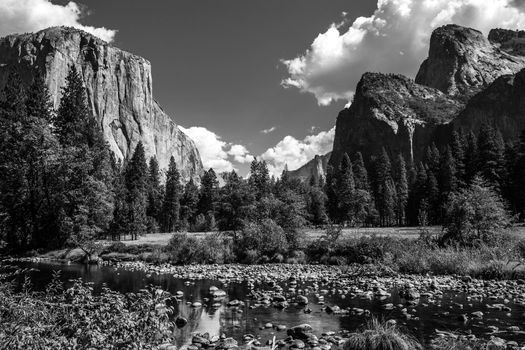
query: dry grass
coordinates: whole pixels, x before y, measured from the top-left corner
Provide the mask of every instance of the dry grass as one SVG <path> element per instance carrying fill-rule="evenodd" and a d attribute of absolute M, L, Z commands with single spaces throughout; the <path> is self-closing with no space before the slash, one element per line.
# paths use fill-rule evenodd
<path fill-rule="evenodd" d="M 343 347 L 344 350 L 417 350 L 422 349 L 421 345 L 412 337 L 399 331 L 395 325 L 381 323 L 375 319 L 361 332 L 352 333 L 350 337 Z"/>
<path fill-rule="evenodd" d="M 382 237 L 405 238 L 410 238 L 414 239 L 419 237 L 420 229 L 416 227 L 388 227 L 386 228 L 349 228 L 343 229 L 340 239 L 356 238 L 374 236 Z M 174 233 L 154 233 L 140 236 L 138 240 L 131 240 L 129 236 L 124 237 L 122 242 L 127 245 L 153 245 L 166 246 Z M 307 229 L 304 234 L 308 240 L 314 240 L 320 237 L 325 233 L 325 229 Z M 197 238 L 203 238 L 214 233 L 215 232 L 193 232 L 187 234 Z M 428 227 L 429 232 L 434 234 L 441 232 L 441 227 L 437 226 L 432 227 Z M 112 243 L 107 241 L 101 241 L 101 243 Z"/>

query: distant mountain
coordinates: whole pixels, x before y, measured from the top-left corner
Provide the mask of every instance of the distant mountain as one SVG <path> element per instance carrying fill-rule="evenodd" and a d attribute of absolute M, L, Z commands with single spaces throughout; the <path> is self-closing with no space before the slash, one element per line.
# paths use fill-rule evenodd
<path fill-rule="evenodd" d="M 292 178 L 300 179 L 300 180 L 308 182 L 312 176 L 318 181 L 321 177 L 325 179 L 328 162 L 331 156 L 331 152 L 324 155 L 316 155 L 312 160 L 308 162 L 297 170 L 289 171 L 289 176 Z"/>
<path fill-rule="evenodd" d="M 71 65 L 75 65 L 82 76 L 87 94 L 87 101 L 93 115 L 100 124 L 105 138 L 114 154 L 121 159 L 129 158 L 139 141 L 143 142 L 147 157 L 156 156 L 161 170 L 168 167 L 170 156 L 174 157 L 183 178 L 187 180 L 192 177 L 197 181 L 203 169 L 199 153 L 193 141 L 181 131 L 172 117 L 166 114 L 154 99 L 152 91 L 153 87 L 150 62 L 145 59 L 114 47 L 92 35 L 78 29 L 62 27 L 53 27 L 36 33 L 12 35 L 0 39 L 0 89 L 4 87 L 10 66 L 16 66 L 27 84 L 31 82 L 36 69 L 42 71 L 50 91 L 55 109 L 60 103 L 61 89 L 65 84 L 65 78 Z"/>
<path fill-rule="evenodd" d="M 433 31 L 430 43 L 429 56 L 423 63 L 414 81 L 401 75 L 365 73 L 358 85 L 352 105 L 340 112 L 337 119 L 334 143 L 330 164 L 337 167 L 344 152 L 352 156 L 357 152 L 362 152 L 366 162 L 385 148 L 392 158 L 401 152 L 408 160 L 418 161 L 423 158 L 426 149 L 433 141 L 440 145 L 448 142 L 452 129 L 460 126 L 466 129 L 477 129 L 482 122 L 488 121 L 499 126 L 505 138 L 514 138 L 525 127 L 524 82 L 525 72 L 520 72 L 525 66 L 525 33 L 501 29 L 492 30 L 486 39 L 480 31 L 455 25 L 447 25 Z"/>

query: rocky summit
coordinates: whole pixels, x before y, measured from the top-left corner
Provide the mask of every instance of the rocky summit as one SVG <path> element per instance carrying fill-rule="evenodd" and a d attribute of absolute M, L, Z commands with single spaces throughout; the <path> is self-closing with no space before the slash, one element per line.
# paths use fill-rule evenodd
<path fill-rule="evenodd" d="M 525 32 L 500 29 L 492 30 L 487 39 L 480 31 L 455 25 L 446 25 L 435 30 L 431 36 L 429 56 L 422 64 L 415 80 L 400 75 L 373 73 L 365 73 L 358 84 L 352 105 L 340 112 L 337 120 L 333 151 L 330 160 L 332 166 L 337 167 L 342 156 L 346 152 L 351 156 L 362 151 L 365 161 L 380 153 L 383 146 L 392 157 L 402 152 L 406 159 L 421 160 L 427 147 L 433 142 L 443 144 L 449 141 L 452 130 L 460 127 L 466 131 L 479 129 L 481 124 L 487 122 L 498 127 L 506 140 L 516 138 L 525 125 L 523 98 L 525 69 Z"/>
<path fill-rule="evenodd" d="M 142 140 L 147 157 L 156 156 L 161 170 L 168 167 L 170 156 L 174 157 L 182 176 L 186 180 L 193 178 L 197 180 L 203 169 L 199 153 L 193 141 L 181 131 L 172 117 L 165 113 L 159 104 L 154 100 L 151 65 L 146 59 L 119 49 L 81 30 L 65 27 L 54 27 L 35 33 L 8 36 L 0 39 L 0 89 L 4 86 L 11 66 L 17 66 L 25 82 L 30 83 L 37 68 L 43 73 L 55 108 L 60 104 L 61 89 L 65 84 L 65 78 L 71 65 L 75 65 L 82 77 L 86 89 L 87 101 L 93 115 L 101 125 L 104 136 L 110 148 L 119 159 L 125 159 L 131 156 L 138 142 Z"/>
<path fill-rule="evenodd" d="M 295 170 L 289 172 L 289 176 L 292 178 L 307 182 L 313 177 L 315 180 L 317 182 L 326 175 L 327 168 L 328 162 L 332 153 L 330 152 L 324 155 L 317 155 L 310 161 L 301 167 Z"/>
<path fill-rule="evenodd" d="M 446 25 L 435 30 L 431 36 L 429 52 L 429 56 L 423 63 L 415 79 L 416 83 L 438 89 L 448 94 L 467 98 L 486 87 L 501 75 L 514 74 L 525 67 L 525 59 L 520 45 L 521 39 L 512 37 L 515 32 L 506 30 L 493 30 L 487 39 L 480 31 L 455 25 Z"/>

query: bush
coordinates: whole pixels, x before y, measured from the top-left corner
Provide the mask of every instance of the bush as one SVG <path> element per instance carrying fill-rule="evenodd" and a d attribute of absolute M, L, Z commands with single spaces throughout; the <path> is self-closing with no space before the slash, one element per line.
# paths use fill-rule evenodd
<path fill-rule="evenodd" d="M 345 350 L 382 350 L 386 349 L 393 350 L 411 350 L 422 349 L 422 346 L 413 338 L 399 331 L 394 325 L 381 323 L 374 319 L 362 332 L 352 333 L 342 348 Z"/>
<path fill-rule="evenodd" d="M 173 235 L 165 249 L 170 261 L 175 264 L 220 264 L 234 262 L 235 258 L 233 247 L 233 243 L 231 239 L 219 233 L 208 234 L 202 239 L 197 238 L 183 233 L 177 233 Z"/>
<path fill-rule="evenodd" d="M 243 261 L 246 260 L 248 251 L 256 251 L 259 258 L 266 256 L 268 259 L 276 254 L 282 254 L 287 252 L 288 248 L 287 240 L 284 230 L 272 220 L 266 219 L 259 223 L 246 223 L 242 229 L 239 236 L 236 241 L 236 246 L 237 254 Z M 255 256 L 252 252 L 249 260 L 253 260 Z"/>
<path fill-rule="evenodd" d="M 27 276 L 22 292 L 15 292 L 11 284 L 0 280 L 0 309 L 2 313 L 0 320 L 0 349 L 125 349 L 136 348 L 137 344 L 147 344 L 147 348 L 156 348 L 164 343 L 172 342 L 174 338 L 170 316 L 174 310 L 166 304 L 172 295 L 159 289 L 154 288 L 142 289 L 138 292 L 125 295 L 105 288 L 98 294 L 94 294 L 92 287 L 75 279 L 71 288 L 65 289 L 60 281 L 60 275 L 56 274 L 54 279 L 44 293 L 30 291 L 30 282 Z"/>
<path fill-rule="evenodd" d="M 496 243 L 497 235 L 510 225 L 511 220 L 504 203 L 502 199 L 491 187 L 486 184 L 479 178 L 475 178 L 469 188 L 460 191 L 451 195 L 447 205 L 444 225 L 445 233 L 442 239 L 443 244 L 447 244 L 456 242 L 463 245 L 472 245 L 485 243 L 492 244 Z"/>
<path fill-rule="evenodd" d="M 198 258 L 200 246 L 198 239 L 194 237 L 188 235 L 184 233 L 174 233 L 165 249 L 169 256 L 170 262 L 177 264 L 190 264 L 195 262 Z"/>
<path fill-rule="evenodd" d="M 233 246 L 233 242 L 231 238 L 227 237 L 220 233 L 211 233 L 213 234 L 206 235 L 204 239 L 200 240 L 199 245 L 200 243 L 201 248 L 198 255 L 198 263 L 208 263 L 219 264 L 230 263 L 235 261 L 235 256 Z"/>

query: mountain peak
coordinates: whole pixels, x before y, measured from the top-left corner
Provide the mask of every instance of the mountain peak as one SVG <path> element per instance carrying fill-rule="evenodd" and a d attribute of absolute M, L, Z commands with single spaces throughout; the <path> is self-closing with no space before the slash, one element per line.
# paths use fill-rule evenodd
<path fill-rule="evenodd" d="M 494 81 L 497 77 L 507 74 L 514 74 L 525 66 L 525 58 L 511 50 L 505 50 L 494 42 L 494 38 L 501 38 L 495 31 L 492 35 L 492 41 L 483 36 L 481 32 L 474 29 L 451 24 L 438 28 L 432 33 L 429 50 L 429 56 L 423 63 L 415 79 L 416 83 L 439 89 L 443 92 L 452 95 L 461 95 L 466 98 L 470 97 Z"/>

